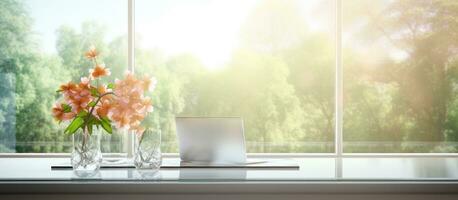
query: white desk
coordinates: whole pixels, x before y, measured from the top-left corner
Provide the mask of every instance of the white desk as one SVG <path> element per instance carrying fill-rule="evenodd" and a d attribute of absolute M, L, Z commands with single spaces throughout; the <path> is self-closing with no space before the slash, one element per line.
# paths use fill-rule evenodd
<path fill-rule="evenodd" d="M 130 199 L 137 197 L 141 199 L 151 195 L 171 199 L 183 197 L 201 199 L 213 199 L 211 195 L 222 194 L 229 199 L 249 198 L 278 199 L 298 198 L 302 199 L 307 196 L 314 198 L 332 199 L 339 195 L 339 199 L 376 199 L 381 195 L 391 195 L 390 199 L 420 199 L 429 195 L 441 195 L 441 199 L 458 199 L 458 173 L 458 158 L 343 158 L 338 166 L 334 158 L 297 158 L 293 159 L 300 164 L 299 170 L 251 169 L 162 169 L 156 173 L 145 173 L 132 169 L 102 169 L 95 178 L 87 179 L 80 179 L 74 176 L 71 170 L 51 170 L 50 165 L 64 163 L 69 158 L 0 158 L 0 194 L 9 194 L 14 196 L 8 196 L 17 199 L 19 193 L 26 199 L 28 194 L 38 195 L 37 197 L 49 198 L 54 195 L 62 195 L 73 194 L 81 197 L 90 198 L 95 194 L 100 200 L 100 194 L 113 200 L 128 195 Z M 164 162 L 172 161 L 177 158 L 166 158 Z"/>

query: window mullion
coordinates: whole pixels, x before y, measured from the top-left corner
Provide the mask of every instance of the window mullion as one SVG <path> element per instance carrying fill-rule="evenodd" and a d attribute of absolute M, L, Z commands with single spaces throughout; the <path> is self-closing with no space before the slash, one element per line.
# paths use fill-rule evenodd
<path fill-rule="evenodd" d="M 336 41 L 335 56 L 336 61 L 335 64 L 336 73 L 335 82 L 336 80 L 335 87 L 336 85 L 335 94 L 335 107 L 336 111 L 335 112 L 336 116 L 335 125 L 335 153 L 340 157 L 343 152 L 343 92 L 343 80 L 342 57 L 342 25 L 341 0 L 336 0 L 335 4 L 336 26 L 335 36 Z"/>
<path fill-rule="evenodd" d="M 335 164 L 335 174 L 337 179 L 342 178 L 342 165 L 343 143 L 343 78 L 342 55 L 342 9 L 341 0 L 335 0 L 335 14 L 336 26 L 335 35 L 336 39 L 335 58 L 336 59 L 335 66 L 336 71 L 335 84 L 336 87 L 335 92 L 335 113 L 336 117 L 335 124 L 335 151 L 336 155 Z"/>
<path fill-rule="evenodd" d="M 128 39 L 127 44 L 128 42 L 128 70 L 133 73 L 134 73 L 135 61 L 135 12 L 135 0 L 128 0 L 128 31 L 127 35 Z M 134 145 L 134 134 L 132 133 L 128 133 L 127 136 L 127 155 L 128 159 L 133 157 Z"/>

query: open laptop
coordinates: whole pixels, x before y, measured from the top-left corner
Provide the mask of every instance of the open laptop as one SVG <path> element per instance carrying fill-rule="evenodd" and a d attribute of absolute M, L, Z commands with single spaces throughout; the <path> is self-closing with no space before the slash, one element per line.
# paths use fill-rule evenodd
<path fill-rule="evenodd" d="M 179 143 L 179 150 L 181 162 L 180 167 L 200 167 L 243 168 L 299 168 L 297 163 L 285 160 L 257 160 L 253 159 L 247 160 L 244 133 L 244 124 L 242 118 L 238 117 L 176 117 L 176 130 Z"/>
<path fill-rule="evenodd" d="M 242 119 L 238 117 L 176 117 L 176 129 L 179 142 L 179 150 L 181 161 L 184 163 L 189 163 L 205 165 L 242 165 L 246 163 L 246 154 L 244 132 Z"/>

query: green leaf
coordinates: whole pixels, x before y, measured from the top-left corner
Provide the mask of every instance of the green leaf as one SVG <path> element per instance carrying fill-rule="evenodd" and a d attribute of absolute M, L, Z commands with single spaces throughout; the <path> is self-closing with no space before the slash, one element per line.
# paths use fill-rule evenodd
<path fill-rule="evenodd" d="M 99 96 L 99 93 L 97 89 L 95 88 L 91 88 L 90 91 L 92 96 L 97 97 Z"/>
<path fill-rule="evenodd" d="M 110 134 L 112 134 L 112 128 L 110 120 L 106 117 L 102 117 L 104 118 L 101 118 L 100 123 L 103 129 Z"/>
<path fill-rule="evenodd" d="M 114 84 L 113 83 L 109 83 L 107 86 L 108 89 L 114 89 Z"/>
<path fill-rule="evenodd" d="M 97 125 L 100 124 L 100 120 L 93 115 L 91 115 L 91 117 L 89 119 L 89 123 L 93 125 Z"/>
<path fill-rule="evenodd" d="M 65 130 L 64 132 L 70 134 L 74 134 L 78 128 L 80 128 L 84 123 L 84 119 L 81 117 L 76 117 L 69 125 Z"/>
<path fill-rule="evenodd" d="M 56 90 L 56 93 L 59 93 L 63 91 L 64 90 L 58 89 L 60 90 Z"/>
<path fill-rule="evenodd" d="M 110 123 L 111 123 L 111 121 L 108 117 L 104 116 L 106 117 L 102 117 L 101 120 L 106 121 Z"/>
<path fill-rule="evenodd" d="M 77 116 L 79 117 L 83 117 L 87 116 L 88 112 L 87 112 L 84 110 L 83 110 L 79 112 Z"/>
<path fill-rule="evenodd" d="M 89 116 L 86 123 L 87 123 L 88 128 L 94 129 L 93 128 L 93 126 L 99 126 L 100 122 L 101 124 L 100 120 L 93 115 L 92 115 L 90 116 Z"/>
<path fill-rule="evenodd" d="M 96 105 L 96 102 L 92 101 L 88 104 L 88 106 L 93 107 Z"/>
<path fill-rule="evenodd" d="M 64 114 L 65 113 L 71 112 L 72 107 L 70 105 L 66 104 L 63 104 L 61 105 L 63 109 Z"/>

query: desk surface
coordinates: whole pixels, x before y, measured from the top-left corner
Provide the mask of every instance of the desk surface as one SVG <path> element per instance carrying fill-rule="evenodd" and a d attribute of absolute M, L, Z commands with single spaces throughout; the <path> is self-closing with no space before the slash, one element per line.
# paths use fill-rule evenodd
<path fill-rule="evenodd" d="M 71 170 L 51 170 L 52 165 L 68 162 L 68 158 L 0 158 L 0 194 L 140 194 L 217 194 L 250 194 L 254 193 L 263 194 L 269 193 L 282 194 L 298 193 L 307 194 L 438 194 L 449 194 L 458 195 L 458 158 L 447 158 L 344 158 L 340 159 L 330 158 L 294 158 L 293 161 L 299 163 L 300 169 L 172 169 L 162 169 L 155 172 L 151 170 L 141 171 L 133 169 L 102 169 L 95 177 L 83 179 L 75 176 Z M 163 162 L 176 162 L 178 158 L 165 158 Z"/>
<path fill-rule="evenodd" d="M 293 158 L 288 162 L 297 162 L 299 169 L 185 169 L 162 169 L 158 171 L 146 170 L 139 171 L 134 169 L 101 169 L 99 173 L 93 177 L 83 179 L 74 175 L 70 169 L 51 170 L 51 166 L 55 164 L 60 164 L 68 162 L 68 158 L 0 158 L 0 181 L 76 181 L 80 180 L 89 181 L 135 181 L 139 180 L 152 181 L 197 181 L 210 182 L 215 181 L 219 182 L 232 181 L 342 181 L 369 180 L 374 181 L 378 180 L 391 181 L 434 181 L 438 180 L 449 181 L 458 181 L 458 158 L 343 158 L 340 160 L 333 158 Z M 164 158 L 164 162 L 177 162 L 178 158 Z"/>

